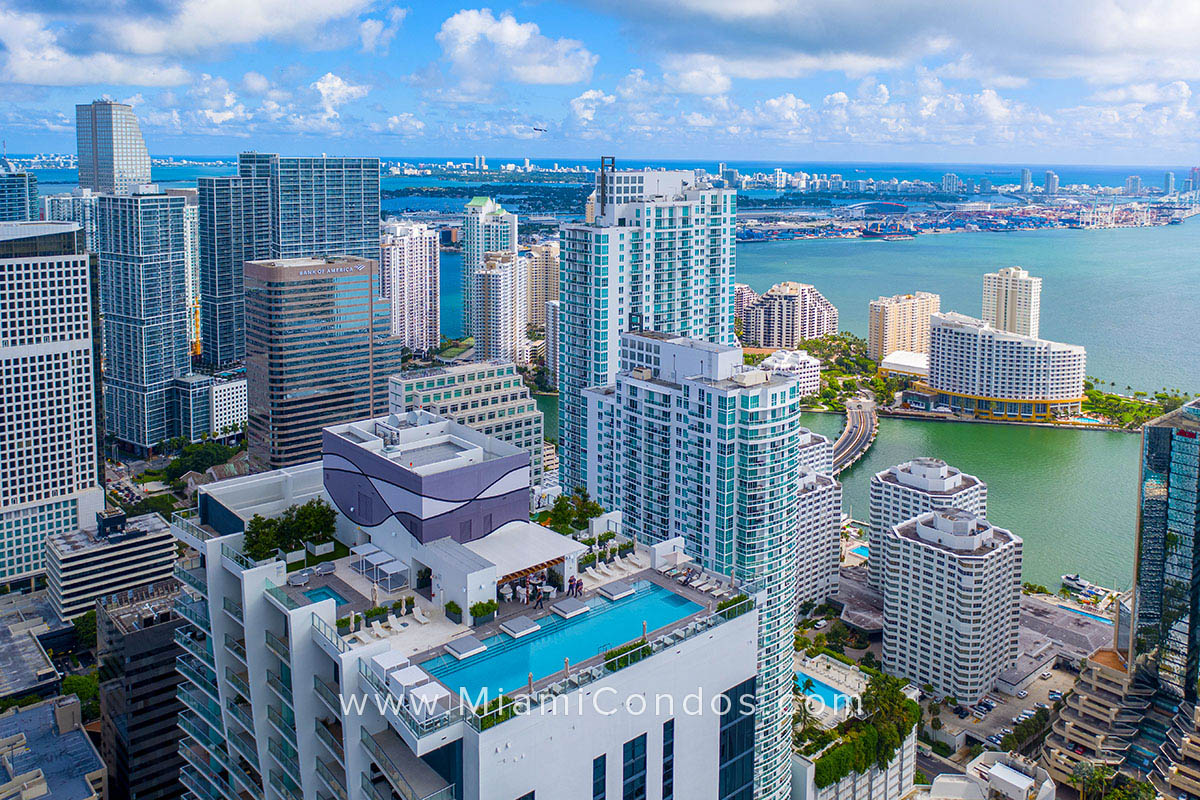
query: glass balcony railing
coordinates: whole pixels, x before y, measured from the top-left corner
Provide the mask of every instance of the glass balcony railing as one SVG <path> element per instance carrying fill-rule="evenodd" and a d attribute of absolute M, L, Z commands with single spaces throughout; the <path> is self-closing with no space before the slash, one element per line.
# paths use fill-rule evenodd
<path fill-rule="evenodd" d="M 211 668 L 215 667 L 214 655 L 211 648 L 210 640 L 207 635 L 196 633 L 190 629 L 181 627 L 176 629 L 174 633 L 174 641 L 185 651 Z"/>
<path fill-rule="evenodd" d="M 344 771 L 340 766 L 329 764 L 318 758 L 315 765 L 317 774 L 321 777 L 339 800 L 348 800 L 348 796 Z"/>
<path fill-rule="evenodd" d="M 341 731 L 341 727 L 338 723 L 336 730 L 332 730 L 326 723 L 318 719 L 315 723 L 316 737 L 323 742 L 336 757 L 340 763 L 344 763 L 345 759 L 345 754 L 342 742 Z"/>
<path fill-rule="evenodd" d="M 314 676 L 314 688 L 317 695 L 326 705 L 333 714 L 341 714 L 339 694 L 335 687 L 318 676 Z"/>
<path fill-rule="evenodd" d="M 193 558 L 176 562 L 173 573 L 176 578 L 202 595 L 207 595 L 208 591 L 206 575 L 201 558 Z"/>
<path fill-rule="evenodd" d="M 266 669 L 267 685 L 286 703 L 289 708 L 293 706 L 293 693 L 289 684 L 283 680 L 279 674 L 269 669 Z"/>
<path fill-rule="evenodd" d="M 276 635 L 268 630 L 265 634 L 267 648 L 285 663 L 290 663 L 291 656 L 289 644 L 287 640 Z"/>
<path fill-rule="evenodd" d="M 177 613 L 205 633 L 209 632 L 211 627 L 206 600 L 188 600 L 181 594 L 176 600 L 174 608 Z"/>
<path fill-rule="evenodd" d="M 291 745 L 296 746 L 297 742 L 296 740 L 295 719 L 290 713 L 286 714 L 274 706 L 268 706 L 267 711 L 267 717 L 269 721 L 283 737 L 284 736 Z"/>
<path fill-rule="evenodd" d="M 227 667 L 226 670 L 226 678 L 229 684 L 245 699 L 249 702 L 251 699 L 250 688 L 246 679 L 241 674 L 235 673 L 232 669 Z"/>
<path fill-rule="evenodd" d="M 248 557 L 226 544 L 221 544 L 221 556 L 236 565 L 241 570 L 253 569 L 256 565 Z"/>
<path fill-rule="evenodd" d="M 226 649 L 238 659 L 243 664 L 247 663 L 246 653 L 243 641 L 235 638 L 227 633 L 224 642 Z"/>
<path fill-rule="evenodd" d="M 364 729 L 360 730 L 362 744 L 378 767 L 398 794 L 405 800 L 455 800 L 455 787 L 451 785 L 428 794 L 420 794 L 404 776 L 398 766 L 380 743 Z M 395 737 L 395 733 L 385 728 L 385 732 Z"/>
<path fill-rule="evenodd" d="M 241 604 L 227 597 L 223 597 L 222 602 L 224 610 L 238 622 L 243 624 L 244 620 L 244 612 Z"/>

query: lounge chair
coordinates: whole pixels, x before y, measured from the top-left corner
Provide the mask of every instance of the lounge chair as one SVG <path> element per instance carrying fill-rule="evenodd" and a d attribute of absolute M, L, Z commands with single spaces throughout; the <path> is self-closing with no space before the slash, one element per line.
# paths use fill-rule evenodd
<path fill-rule="evenodd" d="M 708 583 L 710 579 L 702 574 L 701 575 L 689 581 L 688 581 L 687 585 L 693 588 L 697 588 L 702 585 Z"/>
<path fill-rule="evenodd" d="M 387 626 L 393 630 L 398 630 L 403 626 L 399 619 L 390 610 L 387 616 Z"/>
<path fill-rule="evenodd" d="M 414 605 L 413 612 L 413 616 L 420 624 L 425 625 L 430 623 L 431 621 L 424 613 L 419 605 Z"/>
<path fill-rule="evenodd" d="M 376 619 L 372 621 L 371 628 L 378 638 L 386 638 L 390 633 L 385 629 L 380 621 Z"/>
<path fill-rule="evenodd" d="M 590 566 L 585 569 L 585 576 L 597 583 L 603 582 L 604 578 L 598 573 L 594 567 Z"/>
<path fill-rule="evenodd" d="M 596 570 L 602 575 L 608 577 L 616 577 L 616 575 L 605 563 L 597 561 Z"/>
<path fill-rule="evenodd" d="M 727 596 L 731 593 L 727 586 L 719 585 L 709 591 L 715 598 L 722 598 Z"/>
<path fill-rule="evenodd" d="M 710 589 L 718 585 L 718 584 L 709 580 L 707 580 L 697 585 L 693 585 L 693 588 L 697 591 L 702 592 L 706 592 Z"/>
<path fill-rule="evenodd" d="M 643 557 L 635 553 L 631 553 L 626 559 L 642 569 L 647 569 L 648 564 Z"/>

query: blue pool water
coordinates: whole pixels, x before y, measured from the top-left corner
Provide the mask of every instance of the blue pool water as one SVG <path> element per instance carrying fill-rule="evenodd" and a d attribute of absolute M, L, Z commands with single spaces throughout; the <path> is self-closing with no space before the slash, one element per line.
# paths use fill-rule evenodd
<path fill-rule="evenodd" d="M 869 548 L 864 545 L 860 545 L 852 548 L 851 552 L 856 555 L 860 556 L 864 558 L 869 558 Z"/>
<path fill-rule="evenodd" d="M 1079 609 L 1067 607 L 1063 607 L 1074 613 L 1111 625 L 1114 624 L 1110 618 L 1095 614 L 1090 613 Z"/>
<path fill-rule="evenodd" d="M 304 592 L 303 595 L 313 602 L 317 602 L 333 598 L 338 606 L 345 605 L 348 601 L 334 590 L 328 587 L 319 587 Z"/>
<path fill-rule="evenodd" d="M 527 684 L 530 672 L 537 681 L 563 669 L 565 657 L 574 665 L 639 637 L 645 621 L 647 632 L 662 628 L 702 610 L 701 606 L 649 582 L 639 582 L 635 595 L 613 602 L 598 597 L 590 601 L 591 610 L 573 619 L 563 619 L 552 615 L 538 620 L 541 629 L 516 640 L 503 633 L 484 639 L 487 651 L 460 661 L 445 654 L 420 665 L 453 691 L 466 690 L 474 700 L 484 691 L 488 699 L 500 696 L 504 691 L 517 689 Z"/>
<path fill-rule="evenodd" d="M 847 707 L 851 701 L 850 697 L 816 678 L 798 670 L 796 675 L 800 688 L 804 687 L 806 680 L 812 680 L 812 688 L 805 694 L 818 699 L 829 709 L 839 709 Z"/>

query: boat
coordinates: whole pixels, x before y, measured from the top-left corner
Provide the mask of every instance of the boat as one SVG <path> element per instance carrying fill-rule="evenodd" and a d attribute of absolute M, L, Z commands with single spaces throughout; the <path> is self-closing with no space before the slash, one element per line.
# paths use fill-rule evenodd
<path fill-rule="evenodd" d="M 1090 588 L 1091 584 L 1088 581 L 1081 579 L 1078 573 L 1074 574 L 1065 574 L 1061 576 L 1061 581 L 1063 586 L 1069 589 L 1082 592 Z"/>

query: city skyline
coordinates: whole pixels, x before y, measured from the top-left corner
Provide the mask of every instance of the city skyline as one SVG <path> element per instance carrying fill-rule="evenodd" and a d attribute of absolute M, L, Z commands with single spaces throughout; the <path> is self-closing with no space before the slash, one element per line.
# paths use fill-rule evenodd
<path fill-rule="evenodd" d="M 913 2 L 891 4 L 870 19 L 850 5 L 823 3 L 795 9 L 769 3 L 729 11 L 702 3 L 631 5 L 620 3 L 499 8 L 413 7 L 357 0 L 275 9 L 272 2 L 244 3 L 232 8 L 185 2 L 116 12 L 41 6 L 7 0 L 0 4 L 0 83 L 10 101 L 0 109 L 11 152 L 66 150 L 74 142 L 71 105 L 104 96 L 133 104 L 155 152 L 234 153 L 251 136 L 261 147 L 285 150 L 284 141 L 329 141 L 346 153 L 476 151 L 475 143 L 535 157 L 579 157 L 599 147 L 656 158 L 685 148 L 697 159 L 737 152 L 775 160 L 860 158 L 984 162 L 1068 159 L 1088 163 L 1183 163 L 1197 142 L 1192 84 L 1200 77 L 1200 63 L 1177 46 L 1200 27 L 1200 11 L 1182 2 L 1165 9 L 1001 8 L 943 13 Z M 1034 24 L 1051 14 L 1081 25 Z"/>

